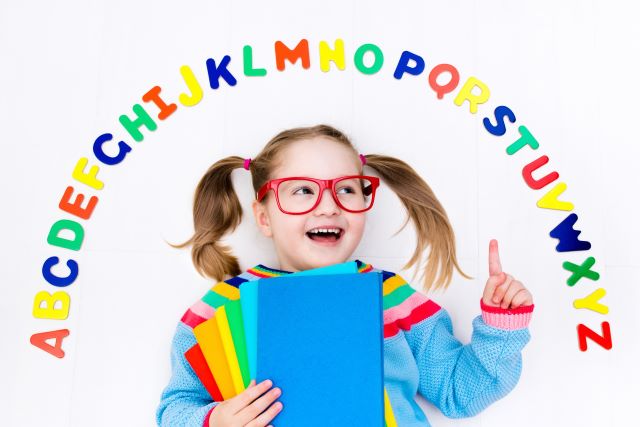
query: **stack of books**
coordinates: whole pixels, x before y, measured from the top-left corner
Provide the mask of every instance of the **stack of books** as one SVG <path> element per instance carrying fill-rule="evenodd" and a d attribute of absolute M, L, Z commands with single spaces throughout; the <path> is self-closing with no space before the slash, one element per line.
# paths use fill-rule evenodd
<path fill-rule="evenodd" d="M 197 343 L 184 354 L 186 358 L 214 401 L 222 401 L 236 396 L 247 388 L 252 378 L 258 383 L 268 378 L 283 391 L 280 397 L 284 409 L 273 419 L 273 425 L 278 427 L 342 425 L 356 425 L 397 427 L 384 386 L 383 345 L 382 274 L 377 272 L 359 273 L 355 261 L 280 276 L 245 282 L 239 286 L 239 299 L 231 300 L 216 308 L 213 317 L 193 328 Z"/>

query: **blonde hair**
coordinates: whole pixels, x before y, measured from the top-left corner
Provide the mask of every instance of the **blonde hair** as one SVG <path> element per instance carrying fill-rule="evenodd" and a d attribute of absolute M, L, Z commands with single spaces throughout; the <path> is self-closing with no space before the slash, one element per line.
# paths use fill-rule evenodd
<path fill-rule="evenodd" d="M 472 278 L 461 271 L 456 259 L 455 236 L 445 211 L 427 183 L 404 161 L 386 155 L 370 154 L 366 156 L 366 166 L 371 167 L 398 197 L 408 212 L 408 217 L 396 234 L 402 230 L 411 218 L 416 228 L 417 242 L 413 255 L 402 269 L 408 269 L 415 265 L 422 266 L 422 254 L 429 246 L 430 252 L 422 275 L 424 291 L 445 288 L 451 283 L 453 267 L 465 278 Z M 233 255 L 231 248 L 220 243 L 222 237 L 234 231 L 241 221 L 243 210 L 232 184 L 231 174 L 235 169 L 244 167 L 244 158 L 237 156 L 229 156 L 214 163 L 203 176 L 197 186 L 194 197 L 193 216 L 195 233 L 184 243 L 172 246 L 179 248 L 191 245 L 192 260 L 199 273 L 218 281 L 227 275 L 236 276 L 242 273 L 237 257 Z M 325 124 L 294 128 L 282 131 L 272 138 L 252 161 L 249 166 L 255 193 L 268 181 L 277 164 L 278 156 L 288 146 L 296 141 L 318 137 L 327 137 L 350 148 L 357 159 L 358 153 L 347 136 L 336 128 Z"/>

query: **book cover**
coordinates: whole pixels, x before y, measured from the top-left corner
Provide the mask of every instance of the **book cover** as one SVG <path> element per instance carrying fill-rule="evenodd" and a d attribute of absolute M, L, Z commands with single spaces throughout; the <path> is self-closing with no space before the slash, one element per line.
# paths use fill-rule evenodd
<path fill-rule="evenodd" d="M 382 273 L 355 274 L 297 276 L 290 275 L 258 280 L 257 290 L 259 305 L 257 316 L 257 359 L 256 374 L 257 383 L 267 378 L 283 390 L 280 399 L 284 409 L 272 420 L 275 427 L 346 425 L 384 426 L 383 328 L 382 295 Z"/>
<path fill-rule="evenodd" d="M 240 300 L 244 330 L 243 331 L 245 338 L 245 351 L 247 355 L 249 374 L 250 378 L 256 378 L 257 341 L 256 332 L 257 326 L 258 296 L 257 289 L 259 280 L 242 283 L 239 288 L 240 294 Z M 358 273 L 357 263 L 354 261 L 347 262 L 288 274 L 287 276 L 302 276 L 328 274 L 345 274 Z"/>

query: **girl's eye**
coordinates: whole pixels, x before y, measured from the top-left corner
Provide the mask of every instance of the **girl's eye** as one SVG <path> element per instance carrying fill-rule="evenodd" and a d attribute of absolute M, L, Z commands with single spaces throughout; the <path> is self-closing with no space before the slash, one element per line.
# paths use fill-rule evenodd
<path fill-rule="evenodd" d="M 342 190 L 346 190 L 347 191 L 343 194 L 351 194 L 355 193 L 355 191 L 352 187 L 348 187 L 344 186 L 346 187 L 341 187 L 341 188 L 337 190 L 338 195 Z"/>
<path fill-rule="evenodd" d="M 293 194 L 313 194 L 313 190 L 308 187 L 301 187 L 293 191 Z"/>

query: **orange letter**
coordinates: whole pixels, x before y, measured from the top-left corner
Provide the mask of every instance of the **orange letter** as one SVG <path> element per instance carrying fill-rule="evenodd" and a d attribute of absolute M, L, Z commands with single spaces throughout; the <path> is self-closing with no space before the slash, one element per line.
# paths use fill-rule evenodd
<path fill-rule="evenodd" d="M 82 208 L 81 205 L 84 200 L 84 194 L 78 194 L 73 203 L 70 203 L 70 199 L 73 193 L 74 189 L 72 186 L 68 186 L 59 204 L 60 209 L 84 219 L 89 219 L 98 201 L 98 197 L 94 196 L 90 198 L 86 208 Z"/>
<path fill-rule="evenodd" d="M 41 333 L 33 334 L 30 339 L 31 344 L 41 349 L 54 356 L 59 358 L 63 358 L 65 354 L 62 348 L 62 340 L 69 335 L 69 329 L 62 329 L 60 330 L 50 331 Z M 46 342 L 46 340 L 55 338 L 55 347 Z"/>
<path fill-rule="evenodd" d="M 285 59 L 290 61 L 293 65 L 300 58 L 304 69 L 308 69 L 310 66 L 309 52 L 308 41 L 303 38 L 293 50 L 290 49 L 280 41 L 276 41 L 275 46 L 276 61 L 277 69 L 282 72 L 285 68 Z"/>

